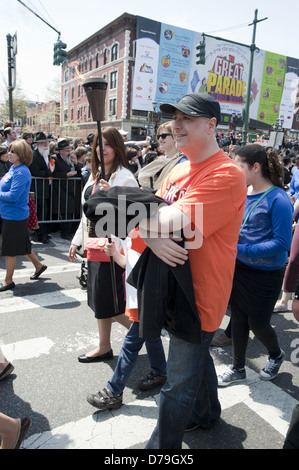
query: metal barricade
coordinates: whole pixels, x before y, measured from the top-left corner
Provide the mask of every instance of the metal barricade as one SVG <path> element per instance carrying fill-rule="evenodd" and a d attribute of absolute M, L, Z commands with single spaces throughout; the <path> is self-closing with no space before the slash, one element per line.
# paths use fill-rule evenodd
<path fill-rule="evenodd" d="M 36 210 L 39 222 L 50 223 L 73 222 L 80 222 L 82 213 L 81 196 L 84 184 L 82 178 L 78 177 L 66 178 L 50 178 L 32 177 L 31 192 L 34 192 L 34 197 L 36 206 Z"/>

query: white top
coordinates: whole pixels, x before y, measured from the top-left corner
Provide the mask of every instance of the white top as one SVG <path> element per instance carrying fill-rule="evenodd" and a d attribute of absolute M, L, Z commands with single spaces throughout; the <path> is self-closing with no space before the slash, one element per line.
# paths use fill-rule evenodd
<path fill-rule="evenodd" d="M 124 167 L 120 167 L 113 173 L 107 183 L 112 187 L 117 186 L 138 187 L 138 184 L 134 176 L 131 171 Z M 84 245 L 84 241 L 87 237 L 87 219 L 84 213 L 82 213 L 82 217 L 78 228 L 73 238 L 71 243 L 77 246 Z M 86 189 L 94 184 L 95 180 L 92 173 L 83 189 L 81 199 L 82 208 L 85 202 L 84 196 Z"/>

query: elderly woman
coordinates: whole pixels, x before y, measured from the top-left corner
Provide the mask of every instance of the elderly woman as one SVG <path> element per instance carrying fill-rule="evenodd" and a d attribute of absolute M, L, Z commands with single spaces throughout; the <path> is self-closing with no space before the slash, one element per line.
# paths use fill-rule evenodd
<path fill-rule="evenodd" d="M 31 147 L 27 144 L 25 140 L 21 139 L 10 144 L 8 150 L 8 156 L 9 160 L 12 165 L 9 170 L 3 177 L 0 182 L 0 215 L 3 221 L 2 226 L 2 246 L 1 253 L 6 259 L 6 275 L 4 281 L 0 285 L 0 292 L 15 288 L 13 277 L 16 264 L 16 256 L 25 255 L 33 264 L 35 268 L 35 272 L 30 279 L 36 279 L 48 268 L 41 263 L 31 249 L 31 244 L 28 231 L 28 224 L 29 208 L 28 204 L 31 181 L 31 174 L 28 167 L 30 166 L 33 156 Z"/>

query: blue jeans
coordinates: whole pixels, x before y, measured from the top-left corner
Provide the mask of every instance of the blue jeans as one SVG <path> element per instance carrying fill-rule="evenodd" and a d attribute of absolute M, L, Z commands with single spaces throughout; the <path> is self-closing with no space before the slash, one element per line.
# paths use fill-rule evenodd
<path fill-rule="evenodd" d="M 160 392 L 160 401 L 158 422 L 146 447 L 148 449 L 181 449 L 183 437 L 187 425 L 193 423 L 207 428 L 216 423 L 220 416 L 221 410 L 217 389 L 217 378 L 213 360 L 209 351 L 210 344 L 214 333 L 203 332 L 201 345 L 193 344 L 170 335 L 170 341 L 167 365 L 167 380 Z"/>
<path fill-rule="evenodd" d="M 139 338 L 139 322 L 132 322 L 131 326 L 125 338 L 112 379 L 107 384 L 107 388 L 115 394 L 117 395 L 121 395 L 136 362 L 139 353 L 144 343 L 146 347 L 151 369 L 159 375 L 166 375 L 166 360 L 163 345 L 160 337 L 154 338 Z"/>

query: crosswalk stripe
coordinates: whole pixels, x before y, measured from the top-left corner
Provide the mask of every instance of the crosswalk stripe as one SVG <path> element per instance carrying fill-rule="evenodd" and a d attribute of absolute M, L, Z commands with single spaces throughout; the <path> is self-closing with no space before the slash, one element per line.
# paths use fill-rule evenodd
<path fill-rule="evenodd" d="M 65 290 L 52 292 L 51 292 L 23 297 L 14 297 L 5 299 L 4 303 L 0 305 L 0 314 L 5 313 L 21 311 L 37 308 L 70 303 L 76 301 L 82 302 L 87 299 L 87 295 L 86 290 L 79 288 Z"/>
<path fill-rule="evenodd" d="M 68 262 L 70 263 L 59 265 L 58 263 L 54 266 L 48 266 L 47 270 L 43 273 L 43 277 L 48 277 L 57 274 L 72 272 L 78 272 L 79 274 L 80 268 L 80 264 L 78 263 L 74 263 Z M 24 269 L 19 269 L 15 270 L 14 274 L 13 279 L 29 278 L 34 272 L 34 267 L 29 262 L 30 266 L 31 267 Z M 1 272 L 1 267 L 0 269 L 0 274 Z M 4 270 L 3 268 L 3 272 L 4 274 Z"/>
<path fill-rule="evenodd" d="M 39 357 L 44 354 L 49 354 L 51 349 L 54 345 L 53 341 L 46 337 L 41 337 L 28 340 L 20 341 L 15 343 L 7 344 L 0 344 L 1 347 L 4 354 L 9 360 L 11 362 L 18 360 L 26 360 Z"/>

